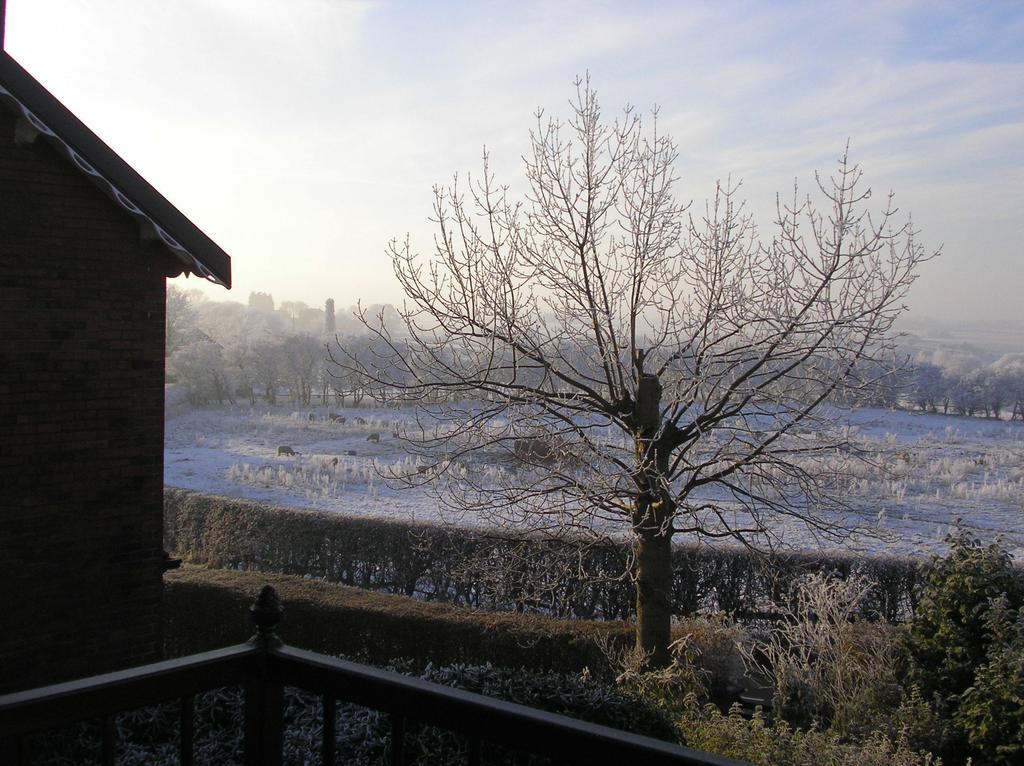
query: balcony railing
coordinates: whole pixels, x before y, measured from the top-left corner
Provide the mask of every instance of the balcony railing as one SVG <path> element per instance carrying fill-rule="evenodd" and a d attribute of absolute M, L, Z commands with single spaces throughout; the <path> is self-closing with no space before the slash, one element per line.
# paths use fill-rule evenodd
<path fill-rule="evenodd" d="M 28 734 L 91 719 L 102 719 L 102 763 L 115 765 L 117 747 L 114 714 L 172 700 L 180 701 L 179 760 L 184 765 L 193 764 L 193 700 L 198 693 L 227 686 L 244 686 L 244 763 L 251 766 L 281 765 L 284 733 L 283 692 L 286 685 L 322 696 L 321 764 L 335 764 L 335 712 L 338 699 L 388 713 L 391 730 L 390 763 L 406 764 L 404 745 L 406 722 L 415 721 L 460 733 L 469 740 L 467 763 L 479 765 L 484 747 L 497 744 L 550 757 L 558 763 L 672 764 L 676 766 L 739 766 L 739 762 L 649 738 L 287 646 L 275 633 L 283 611 L 272 588 L 266 585 L 250 611 L 257 633 L 245 644 L 56 685 L 0 696 L 0 763 L 31 764 Z"/>

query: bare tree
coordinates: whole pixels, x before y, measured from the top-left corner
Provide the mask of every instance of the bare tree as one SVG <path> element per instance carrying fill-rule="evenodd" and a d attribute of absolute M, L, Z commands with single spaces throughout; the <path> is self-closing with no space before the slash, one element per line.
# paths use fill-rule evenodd
<path fill-rule="evenodd" d="M 205 404 L 215 400 L 218 404 L 233 403 L 231 376 L 220 345 L 213 341 L 206 339 L 178 348 L 168 360 L 168 371 L 171 376 L 186 387 L 189 401 L 194 404 Z"/>
<path fill-rule="evenodd" d="M 255 352 L 251 343 L 241 340 L 237 340 L 233 344 L 228 346 L 224 351 L 225 363 L 232 369 L 237 387 L 236 392 L 245 394 L 249 400 L 250 405 L 255 406 L 256 402 L 257 365 Z"/>
<path fill-rule="evenodd" d="M 354 372 L 390 396 L 446 402 L 421 408 L 433 421 L 409 432 L 414 448 L 435 455 L 436 469 L 407 478 L 412 482 L 430 480 L 449 507 L 467 509 L 532 532 L 631 536 L 634 554 L 626 565 L 637 586 L 637 645 L 657 664 L 667 662 L 671 611 L 671 542 L 674 534 L 689 533 L 770 545 L 777 518 L 793 517 L 821 534 L 842 533 L 826 509 L 834 487 L 810 468 L 814 455 L 835 455 L 844 438 L 830 422 L 826 400 L 844 387 L 869 384 L 874 363 L 890 351 L 887 340 L 918 265 L 927 258 L 909 223 L 897 223 L 891 196 L 874 218 L 863 210 L 871 192 L 861 188 L 861 170 L 843 154 L 834 177 L 817 180 L 825 208 L 794 190 L 791 202 L 779 202 L 772 237 L 760 239 L 732 184 L 720 184 L 700 215 L 690 215 L 674 196 L 676 144 L 658 129 L 656 112 L 649 130 L 629 107 L 612 125 L 604 122 L 590 81 L 578 81 L 567 123 L 538 114 L 525 167 L 529 190 L 521 203 L 495 182 L 485 150 L 482 177 L 435 191 L 436 247 L 426 259 L 415 254 L 407 237 L 389 247 L 395 272 L 406 294 L 400 333 L 364 311 L 375 353 L 369 358 L 333 348 L 332 360 L 339 375 Z"/>
<path fill-rule="evenodd" d="M 175 285 L 168 285 L 166 299 L 166 320 L 165 355 L 169 357 L 181 346 L 188 342 L 188 336 L 195 331 L 196 321 L 196 316 L 188 293 Z"/>
<path fill-rule="evenodd" d="M 285 339 L 281 346 L 282 360 L 284 368 L 294 386 L 293 399 L 298 404 L 307 406 L 311 404 L 313 387 L 317 381 L 318 371 L 324 360 L 324 346 L 322 341 L 308 335 L 296 334 Z"/>
<path fill-rule="evenodd" d="M 1019 417 L 1024 421 L 1024 354 L 1006 354 L 996 361 L 992 366 L 994 373 L 1001 381 L 1006 390 L 1007 402 L 1011 410 L 1010 419 L 1013 420 Z"/>
<path fill-rule="evenodd" d="M 929 362 L 922 362 L 914 364 L 911 392 L 912 403 L 923 412 L 937 412 L 949 383 L 940 367 Z"/>
<path fill-rule="evenodd" d="M 254 341 L 251 347 L 253 356 L 252 363 L 253 375 L 257 384 L 262 387 L 267 404 L 274 405 L 278 402 L 276 396 L 278 386 L 283 376 L 284 360 L 284 355 L 281 342 L 269 339 Z"/>

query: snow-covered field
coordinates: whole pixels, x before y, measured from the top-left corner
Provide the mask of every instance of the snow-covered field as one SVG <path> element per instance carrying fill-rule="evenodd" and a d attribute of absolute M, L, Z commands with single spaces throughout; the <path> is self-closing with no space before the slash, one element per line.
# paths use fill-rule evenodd
<path fill-rule="evenodd" d="M 191 408 L 177 403 L 168 408 L 165 445 L 165 481 L 166 485 L 326 511 L 403 519 L 430 520 L 441 518 L 436 501 L 424 490 L 394 490 L 380 480 L 379 469 L 399 464 L 408 469 L 417 465 L 393 434 L 398 421 L 411 419 L 413 413 L 386 409 L 260 407 Z M 1000 536 L 1016 559 L 1024 561 L 1024 423 L 864 409 L 848 412 L 850 422 L 867 446 L 885 448 L 885 472 L 862 466 L 850 477 L 853 513 L 846 516 L 871 533 L 850 538 L 841 545 L 863 550 L 925 554 L 941 549 L 942 540 L 956 519 L 985 541 Z M 822 544 L 793 522 L 779 533 L 789 546 L 811 548 Z M 287 445 L 300 454 L 278 455 L 278 447 Z M 345 416 L 345 423 L 328 420 L 329 411 Z"/>

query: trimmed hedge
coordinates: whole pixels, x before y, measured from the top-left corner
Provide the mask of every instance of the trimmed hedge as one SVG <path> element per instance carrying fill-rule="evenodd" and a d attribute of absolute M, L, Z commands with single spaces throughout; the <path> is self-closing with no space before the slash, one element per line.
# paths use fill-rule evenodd
<path fill-rule="evenodd" d="M 633 643 L 632 627 L 623 623 L 556 619 L 539 615 L 519 615 L 500 612 L 478 612 L 449 604 L 431 603 L 288 575 L 210 569 L 189 565 L 164 574 L 164 628 L 166 657 L 176 657 L 243 642 L 252 634 L 247 612 L 261 586 L 270 583 L 277 591 L 286 611 L 279 632 L 285 643 L 326 654 L 350 656 L 371 664 L 385 665 L 400 657 L 419 669 L 430 663 L 445 665 L 457 663 L 527 667 L 539 671 L 578 672 L 586 668 L 601 670 L 607 663 L 599 644 L 626 645 Z"/>
<path fill-rule="evenodd" d="M 624 574 L 629 554 L 628 545 L 497 537 L 487 530 L 395 521 L 282 508 L 247 500 L 169 488 L 165 489 L 165 548 L 189 561 L 219 568 L 303 575 L 352 586 L 483 609 L 541 613 L 557 617 L 612 620 L 631 619 L 635 606 L 634 586 Z M 925 560 L 845 554 L 790 553 L 762 556 L 737 547 L 680 544 L 674 548 L 674 613 L 682 618 L 700 611 L 724 611 L 742 618 L 772 612 L 787 598 L 794 579 L 821 570 L 845 577 L 859 572 L 875 585 L 863 608 L 863 616 L 897 622 L 913 616 L 929 564 Z"/>

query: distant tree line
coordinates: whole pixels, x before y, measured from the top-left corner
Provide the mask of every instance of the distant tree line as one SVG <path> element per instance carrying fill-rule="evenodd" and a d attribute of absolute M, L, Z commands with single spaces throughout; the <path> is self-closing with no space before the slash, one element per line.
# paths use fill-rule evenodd
<path fill-rule="evenodd" d="M 1024 419 L 1024 354 L 1008 354 L 986 367 L 963 372 L 945 369 L 931 362 L 922 362 L 914 365 L 909 390 L 910 402 L 914 408 L 927 412 L 999 418 L 1008 413 L 1011 419 Z"/>
<path fill-rule="evenodd" d="M 252 292 L 247 303 L 210 301 L 197 291 L 186 291 L 173 285 L 168 288 L 166 349 L 168 358 L 168 381 L 184 385 L 191 403 L 278 402 L 282 395 L 300 406 L 331 402 L 338 406 L 361 404 L 371 394 L 380 399 L 385 392 L 371 392 L 357 376 L 347 375 L 335 365 L 327 364 L 325 346 L 339 336 L 347 346 L 379 363 L 383 361 L 352 308 L 336 312 L 334 299 L 327 299 L 324 308 L 314 308 L 296 300 L 276 303 L 270 293 Z M 880 365 L 865 372 L 866 380 L 855 401 L 837 392 L 835 404 L 908 409 L 931 413 L 1024 420 L 1024 353 L 1008 353 L 994 359 L 967 344 L 926 349 L 910 346 L 903 351 L 917 359 L 909 364 Z M 364 314 L 381 314 L 390 322 L 398 317 L 393 307 L 387 305 L 364 308 Z"/>
<path fill-rule="evenodd" d="M 302 302 L 283 301 L 276 305 L 270 293 L 253 292 L 247 303 L 210 301 L 197 291 L 186 291 L 173 285 L 168 288 L 166 349 L 168 382 L 182 385 L 191 404 L 247 402 L 277 404 L 283 396 L 301 406 L 331 402 L 338 406 L 359 405 L 369 393 L 358 381 L 333 372 L 325 364 L 325 344 L 339 337 L 370 354 L 369 339 L 361 336 L 356 323 L 349 319 L 355 309 L 335 315 L 334 301 L 328 298 L 323 309 L 310 307 Z M 374 309 L 387 315 L 393 308 L 382 306 Z"/>
<path fill-rule="evenodd" d="M 843 404 L 908 409 L 927 413 L 992 418 L 1024 419 L 1024 354 L 1016 353 L 1006 354 L 987 364 L 975 357 L 970 364 L 942 365 L 944 354 L 936 353 L 937 361 L 919 359 L 897 371 L 882 372 L 863 391 L 863 396 L 857 402 L 837 402 Z"/>

